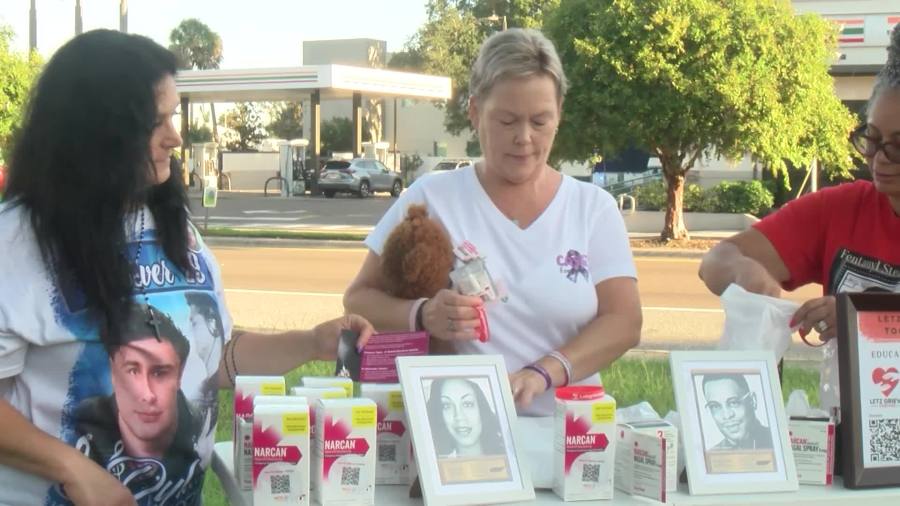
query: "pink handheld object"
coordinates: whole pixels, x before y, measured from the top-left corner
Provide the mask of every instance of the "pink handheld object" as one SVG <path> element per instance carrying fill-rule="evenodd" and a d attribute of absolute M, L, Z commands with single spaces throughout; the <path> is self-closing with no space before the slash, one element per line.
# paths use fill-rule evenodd
<path fill-rule="evenodd" d="M 480 324 L 478 335 L 479 342 L 488 342 L 490 335 L 487 317 L 486 312 L 483 306 L 478 306 L 476 309 L 478 313 Z"/>

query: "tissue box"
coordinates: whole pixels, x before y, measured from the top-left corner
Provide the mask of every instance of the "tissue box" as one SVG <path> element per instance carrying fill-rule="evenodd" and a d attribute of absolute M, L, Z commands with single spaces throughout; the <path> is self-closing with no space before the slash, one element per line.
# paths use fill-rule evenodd
<path fill-rule="evenodd" d="M 375 471 L 375 455 L 377 412 L 375 403 L 368 399 L 356 398 L 352 399 L 321 399 L 317 405 L 316 440 L 313 464 L 314 497 L 321 506 L 344 505 L 368 506 L 374 504 Z"/>
<path fill-rule="evenodd" d="M 408 483 L 409 463 L 408 455 L 411 451 L 411 441 L 402 396 L 400 384 L 376 384 L 362 383 L 360 387 L 361 396 L 373 400 L 377 407 L 377 451 L 376 484 L 387 484 L 396 485 Z"/>
<path fill-rule="evenodd" d="M 252 472 L 252 457 L 253 453 L 252 436 L 252 423 L 255 397 L 261 395 L 285 395 L 285 379 L 281 376 L 237 376 L 235 380 L 233 433 L 234 449 L 234 467 L 237 484 L 242 491 L 249 493 L 253 489 Z"/>
<path fill-rule="evenodd" d="M 677 488 L 677 447 L 678 435 L 677 428 L 669 422 L 659 419 L 618 424 L 617 458 L 616 487 L 631 494 L 632 484 L 630 478 L 631 474 L 620 474 L 618 469 L 626 469 L 630 467 L 629 461 L 633 461 L 632 456 L 628 451 L 634 443 L 632 434 L 645 434 L 660 438 L 664 438 L 666 443 L 665 452 L 665 491 L 674 492 Z"/>
<path fill-rule="evenodd" d="M 824 485 L 832 485 L 834 464 L 835 425 L 830 418 L 817 418 L 791 417 L 789 423 L 789 432 L 799 483 L 803 484 Z"/>
<path fill-rule="evenodd" d="M 253 478 L 253 506 L 310 505 L 309 472 L 311 455 L 310 451 L 308 406 L 304 403 L 294 402 L 290 404 L 273 404 L 257 402 L 254 409 L 252 474 Z M 257 396 L 257 401 L 266 398 Z"/>

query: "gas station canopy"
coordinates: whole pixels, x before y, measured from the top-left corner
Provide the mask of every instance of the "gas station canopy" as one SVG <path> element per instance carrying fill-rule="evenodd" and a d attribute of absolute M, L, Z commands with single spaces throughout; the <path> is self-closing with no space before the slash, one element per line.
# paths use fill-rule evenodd
<path fill-rule="evenodd" d="M 451 98 L 451 79 L 446 77 L 333 64 L 282 68 L 232 70 L 196 70 L 179 72 L 176 78 L 177 89 L 183 98 L 200 102 L 279 101 L 285 101 L 309 98 L 318 90 L 321 99 L 353 98 L 354 93 L 364 94 L 369 98 L 387 98 L 392 97 L 442 100 Z"/>
<path fill-rule="evenodd" d="M 353 142 L 355 156 L 359 156 L 362 150 L 361 134 L 362 120 L 362 94 L 371 99 L 400 98 L 442 100 L 451 99 L 451 78 L 363 67 L 331 64 L 298 67 L 236 70 L 191 70 L 179 72 L 176 77 L 176 85 L 181 98 L 182 110 L 186 110 L 191 102 L 241 102 L 310 100 L 308 115 L 311 127 L 310 146 L 314 164 L 318 164 L 320 145 L 320 101 L 334 99 L 352 99 Z M 188 114 L 182 114 L 182 137 L 187 139 L 188 125 Z M 396 122 L 396 104 L 395 100 L 395 126 Z"/>

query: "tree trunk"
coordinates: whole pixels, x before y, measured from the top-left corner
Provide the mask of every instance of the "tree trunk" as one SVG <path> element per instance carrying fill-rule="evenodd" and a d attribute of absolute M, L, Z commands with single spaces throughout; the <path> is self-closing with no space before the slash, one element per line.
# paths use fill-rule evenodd
<path fill-rule="evenodd" d="M 217 125 L 217 119 L 215 111 L 215 107 L 213 101 L 210 104 L 211 109 L 212 123 L 212 127 L 213 141 L 218 144 L 219 140 Z"/>
<path fill-rule="evenodd" d="M 689 239 L 689 234 L 684 224 L 683 215 L 683 197 L 685 177 L 683 171 L 677 169 L 672 171 L 668 170 L 664 166 L 664 173 L 667 185 L 667 203 L 664 228 L 661 234 L 661 240 L 665 241 L 681 239 Z"/>

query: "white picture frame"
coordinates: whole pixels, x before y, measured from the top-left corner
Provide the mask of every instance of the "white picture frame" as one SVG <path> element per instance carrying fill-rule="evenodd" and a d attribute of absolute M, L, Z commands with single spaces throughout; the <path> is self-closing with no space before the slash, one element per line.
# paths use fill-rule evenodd
<path fill-rule="evenodd" d="M 674 351 L 669 355 L 676 403 L 681 419 L 689 490 L 692 495 L 754 493 L 796 491 L 799 487 L 779 380 L 773 353 L 768 351 Z"/>
<path fill-rule="evenodd" d="M 404 403 L 406 407 L 422 494 L 426 506 L 448 506 L 497 503 L 533 500 L 535 496 L 530 473 L 526 467 L 522 440 L 519 434 L 514 399 L 511 393 L 505 363 L 500 355 L 457 355 L 453 356 L 403 356 L 396 359 Z"/>

